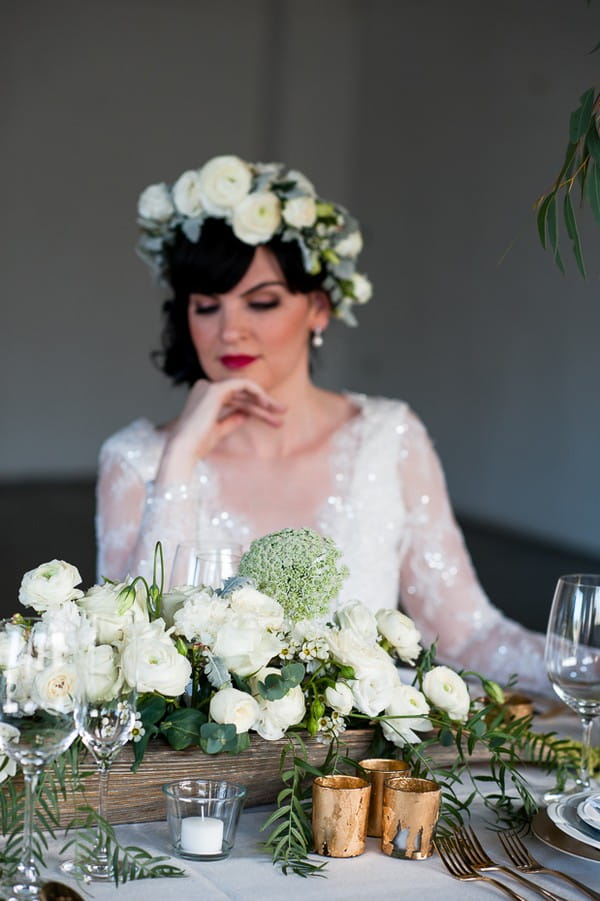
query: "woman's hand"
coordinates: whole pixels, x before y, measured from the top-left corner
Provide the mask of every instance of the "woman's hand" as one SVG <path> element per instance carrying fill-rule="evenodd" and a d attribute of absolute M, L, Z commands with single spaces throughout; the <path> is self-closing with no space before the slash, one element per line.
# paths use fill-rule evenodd
<path fill-rule="evenodd" d="M 250 417 L 254 417 L 274 427 L 280 426 L 285 407 L 271 397 L 256 383 L 248 379 L 240 378 L 211 383 L 205 380 L 198 380 L 190 391 L 183 410 L 168 436 L 156 480 L 157 484 L 166 484 L 188 480 L 198 459 L 207 456 L 219 442 L 237 428 Z"/>

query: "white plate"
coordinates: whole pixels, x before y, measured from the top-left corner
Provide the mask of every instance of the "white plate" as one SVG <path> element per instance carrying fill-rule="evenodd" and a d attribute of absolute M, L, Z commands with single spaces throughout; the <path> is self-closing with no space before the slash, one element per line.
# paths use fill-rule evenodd
<path fill-rule="evenodd" d="M 556 826 L 565 833 L 575 839 L 600 850 L 600 838 L 597 830 L 580 819 L 577 812 L 578 805 L 587 797 L 586 793 L 580 793 L 568 796 L 548 806 L 547 811 L 549 817 Z"/>
<path fill-rule="evenodd" d="M 600 793 L 591 794 L 579 804 L 577 808 L 577 812 L 580 818 L 591 827 L 599 831 L 599 839 L 600 837 Z"/>

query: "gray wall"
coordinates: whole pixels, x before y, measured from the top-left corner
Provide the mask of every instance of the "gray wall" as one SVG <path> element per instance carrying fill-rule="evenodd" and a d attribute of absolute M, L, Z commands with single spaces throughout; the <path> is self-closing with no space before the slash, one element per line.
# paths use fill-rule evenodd
<path fill-rule="evenodd" d="M 174 414 L 183 399 L 150 366 L 147 352 L 158 343 L 160 295 L 134 254 L 136 196 L 150 181 L 169 180 L 215 153 L 235 152 L 249 159 L 282 159 L 308 173 L 323 194 L 346 204 L 362 220 L 366 241 L 364 267 L 376 285 L 376 295 L 353 333 L 339 325 L 328 333 L 321 376 L 323 383 L 407 398 L 426 421 L 442 455 L 455 505 L 465 513 L 597 554 L 600 550 L 597 461 L 600 444 L 598 342 L 600 335 L 597 232 L 587 228 L 585 246 L 591 277 L 582 283 L 567 253 L 568 275 L 563 278 L 537 244 L 531 213 L 532 201 L 553 179 L 566 143 L 568 115 L 581 92 L 594 83 L 600 58 L 586 53 L 600 38 L 600 7 L 577 0 L 507 0 L 491 5 L 472 0 L 253 0 L 21 0 L 1 7 L 0 38 L 3 198 L 0 221 L 2 324 L 0 329 L 1 407 L 0 480 L 91 474 L 102 438 L 139 414 L 159 421 Z"/>

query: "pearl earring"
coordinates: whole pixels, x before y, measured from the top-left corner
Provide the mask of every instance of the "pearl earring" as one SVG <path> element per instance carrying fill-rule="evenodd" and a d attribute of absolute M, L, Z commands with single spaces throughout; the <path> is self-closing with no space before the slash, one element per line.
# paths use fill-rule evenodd
<path fill-rule="evenodd" d="M 311 343 L 314 348 L 319 348 L 323 346 L 324 340 L 322 334 L 323 330 L 317 326 L 314 331 Z"/>

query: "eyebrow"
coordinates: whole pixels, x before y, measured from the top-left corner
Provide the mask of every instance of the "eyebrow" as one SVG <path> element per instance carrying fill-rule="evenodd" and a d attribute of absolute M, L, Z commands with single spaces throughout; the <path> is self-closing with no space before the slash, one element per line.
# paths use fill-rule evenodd
<path fill-rule="evenodd" d="M 262 282 L 250 288 L 244 292 L 241 296 L 244 297 L 255 292 L 256 291 L 266 287 L 272 286 L 276 286 L 287 287 L 286 282 L 279 280 L 268 281 Z"/>

